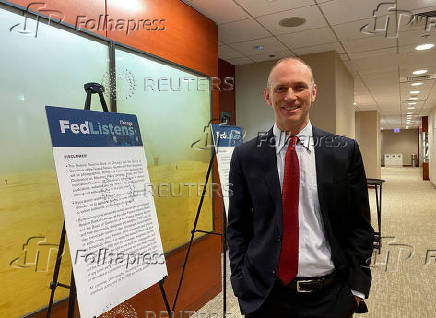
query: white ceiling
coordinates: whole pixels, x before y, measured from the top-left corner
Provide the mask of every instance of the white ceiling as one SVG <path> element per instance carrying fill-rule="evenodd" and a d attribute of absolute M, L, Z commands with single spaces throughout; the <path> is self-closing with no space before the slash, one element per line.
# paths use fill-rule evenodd
<path fill-rule="evenodd" d="M 355 79 L 355 94 L 356 110 L 378 110 L 381 114 L 381 127 L 388 129 L 399 127 L 405 128 L 407 112 L 413 112 L 413 119 L 417 120 L 408 127 L 417 127 L 419 123 L 419 116 L 427 115 L 436 105 L 436 89 L 435 80 L 423 80 L 423 85 L 416 87 L 400 82 L 400 77 L 411 76 L 414 70 L 424 68 L 428 69 L 430 74 L 436 74 L 436 47 L 430 50 L 420 52 L 415 50 L 416 45 L 429 42 L 436 43 L 436 17 L 431 18 L 430 30 L 425 31 L 425 19 L 410 20 L 413 14 L 436 10 L 436 0 L 181 0 L 217 23 L 219 40 L 219 57 L 235 65 L 247 64 L 272 60 L 287 56 L 294 56 L 334 50 L 338 53 Z M 296 28 L 281 27 L 278 22 L 281 18 L 302 17 L 306 19 L 306 23 Z M 378 17 L 376 27 L 381 30 L 388 20 L 388 35 L 381 31 L 370 34 L 360 31 L 368 23 L 367 31 L 373 31 L 375 21 L 374 14 Z M 418 100 L 414 110 L 407 109 L 411 90 L 419 90 Z M 255 51 L 252 47 L 261 45 L 264 49 Z M 380 3 L 394 2 L 398 5 L 386 4 L 378 7 Z"/>

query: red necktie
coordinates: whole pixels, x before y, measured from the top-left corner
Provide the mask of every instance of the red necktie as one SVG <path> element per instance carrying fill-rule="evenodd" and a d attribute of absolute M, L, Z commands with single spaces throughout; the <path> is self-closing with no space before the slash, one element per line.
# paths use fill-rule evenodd
<path fill-rule="evenodd" d="M 283 224 L 283 236 L 279 263 L 277 270 L 277 274 L 281 281 L 287 285 L 292 279 L 296 277 L 298 270 L 299 231 L 298 211 L 299 201 L 299 185 L 300 181 L 299 174 L 299 162 L 295 148 L 298 138 L 299 137 L 293 136 L 289 138 L 289 145 L 286 153 L 285 160 L 283 181 L 282 190 Z"/>

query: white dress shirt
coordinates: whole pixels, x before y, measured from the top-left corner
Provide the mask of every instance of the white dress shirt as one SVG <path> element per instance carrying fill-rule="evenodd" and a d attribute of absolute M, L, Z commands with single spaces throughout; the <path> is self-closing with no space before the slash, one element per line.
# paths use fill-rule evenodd
<path fill-rule="evenodd" d="M 312 135 L 312 125 L 310 120 L 307 125 L 297 134 L 299 141 L 296 146 L 296 150 L 299 161 L 299 173 L 300 177 L 298 213 L 299 219 L 299 260 L 297 277 L 316 277 L 328 275 L 334 270 L 334 265 L 332 261 L 330 247 L 325 237 L 322 218 L 320 212 L 317 187 L 317 181 L 315 161 L 315 154 Z M 288 143 L 289 135 L 279 129 L 275 123 L 273 128 L 273 132 L 276 139 L 276 144 L 277 166 L 281 188 L 283 188 L 283 174 L 285 158 L 288 147 Z"/>
<path fill-rule="evenodd" d="M 312 125 L 310 120 L 307 125 L 297 134 L 299 141 L 296 146 L 296 151 L 299 161 L 299 173 L 300 177 L 298 213 L 299 219 L 299 260 L 297 277 L 318 277 L 327 275 L 334 271 L 334 266 L 331 256 L 331 250 L 325 235 L 318 197 L 315 155 L 313 139 Z M 283 174 L 285 158 L 288 146 L 289 135 L 282 131 L 274 123 L 273 132 L 276 142 L 277 166 L 281 189 L 283 188 Z M 351 290 L 353 294 L 363 299 L 365 298 L 364 294 L 354 290 Z"/>

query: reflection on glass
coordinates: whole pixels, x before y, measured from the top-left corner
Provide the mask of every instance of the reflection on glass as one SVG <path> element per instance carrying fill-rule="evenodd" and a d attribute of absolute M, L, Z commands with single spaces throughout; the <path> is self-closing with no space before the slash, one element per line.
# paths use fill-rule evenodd
<path fill-rule="evenodd" d="M 429 161 L 429 148 L 428 137 L 428 133 L 426 132 L 422 132 L 422 141 L 423 157 L 423 161 L 424 163 L 428 163 Z"/>
<path fill-rule="evenodd" d="M 116 78 L 117 108 L 118 112 L 136 114 L 138 118 L 148 164 L 150 179 L 153 185 L 154 195 L 164 250 L 168 251 L 178 247 L 187 242 L 190 237 L 195 215 L 211 154 L 210 148 L 206 147 L 209 131 L 207 127 L 211 116 L 209 79 L 176 68 L 144 56 L 117 49 L 115 54 L 116 62 Z M 197 227 L 203 230 L 213 230 L 212 204 L 212 193 L 209 185 Z"/>

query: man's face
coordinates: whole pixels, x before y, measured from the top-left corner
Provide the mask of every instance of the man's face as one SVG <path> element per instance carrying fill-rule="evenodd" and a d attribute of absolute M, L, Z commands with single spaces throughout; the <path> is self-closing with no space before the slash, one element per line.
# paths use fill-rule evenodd
<path fill-rule="evenodd" d="M 270 106 L 274 109 L 275 121 L 278 127 L 283 131 L 289 131 L 293 134 L 297 134 L 305 126 L 309 120 L 309 111 L 311 104 L 316 99 L 316 85 L 312 84 L 312 77 L 308 67 L 296 60 L 290 60 L 280 63 L 275 67 L 270 75 L 271 87 L 269 91 L 266 87 L 264 93 L 265 99 Z"/>

